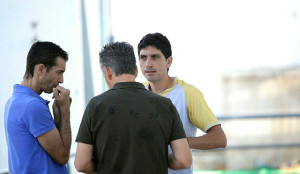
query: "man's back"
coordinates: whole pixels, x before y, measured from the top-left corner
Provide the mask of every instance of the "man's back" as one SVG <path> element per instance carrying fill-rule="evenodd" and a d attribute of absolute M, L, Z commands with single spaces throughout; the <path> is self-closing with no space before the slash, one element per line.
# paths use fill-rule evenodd
<path fill-rule="evenodd" d="M 112 89 L 92 99 L 86 109 L 81 125 L 76 141 L 82 142 L 88 144 L 93 144 L 94 148 L 94 162 L 98 173 L 167 173 L 168 161 L 168 150 L 167 146 L 171 141 L 186 137 L 176 109 L 169 99 L 159 96 L 146 90 L 142 84 L 134 82 L 122 82 L 114 85 Z"/>

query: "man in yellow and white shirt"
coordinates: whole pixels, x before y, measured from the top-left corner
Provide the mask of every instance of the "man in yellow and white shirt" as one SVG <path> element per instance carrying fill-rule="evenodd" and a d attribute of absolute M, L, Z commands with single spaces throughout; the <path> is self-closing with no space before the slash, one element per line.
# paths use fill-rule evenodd
<path fill-rule="evenodd" d="M 138 51 L 140 67 L 143 74 L 148 81 L 145 83 L 145 87 L 149 90 L 157 94 L 170 98 L 178 111 L 185 131 L 188 138 L 190 148 L 205 150 L 226 147 L 227 139 L 219 122 L 208 106 L 200 90 L 189 84 L 175 77 L 175 78 L 169 76 L 168 71 L 173 61 L 170 42 L 166 37 L 159 33 L 150 33 L 143 37 L 138 46 Z M 189 174 L 193 173 L 192 168 L 180 170 L 173 170 L 169 169 L 169 174 L 174 173 Z M 207 134 L 195 138 L 197 129 L 197 127 Z M 168 154 L 173 154 L 170 150 Z"/>

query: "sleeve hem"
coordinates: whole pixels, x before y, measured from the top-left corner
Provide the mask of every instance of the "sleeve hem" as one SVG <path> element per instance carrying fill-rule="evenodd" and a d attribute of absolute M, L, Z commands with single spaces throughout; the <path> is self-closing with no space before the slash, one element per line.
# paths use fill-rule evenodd
<path fill-rule="evenodd" d="M 38 131 L 37 131 L 33 134 L 35 138 L 51 130 L 55 128 L 55 125 L 54 124 L 50 124 L 49 126 L 42 129 Z"/>
<path fill-rule="evenodd" d="M 86 138 L 76 138 L 75 142 L 79 143 L 77 142 L 79 142 L 87 144 L 91 144 L 91 145 L 94 143 Z"/>
<path fill-rule="evenodd" d="M 204 130 L 204 132 L 207 132 L 207 130 L 214 126 L 222 124 L 219 122 L 216 123 L 214 123 L 207 126 Z"/>

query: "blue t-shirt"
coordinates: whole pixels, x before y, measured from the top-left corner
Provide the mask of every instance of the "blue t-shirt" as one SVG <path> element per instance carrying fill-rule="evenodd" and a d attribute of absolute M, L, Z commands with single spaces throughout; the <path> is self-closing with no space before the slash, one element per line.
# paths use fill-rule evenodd
<path fill-rule="evenodd" d="M 50 112 L 48 105 L 49 101 L 43 99 L 36 93 L 28 87 L 20 85 L 14 85 L 14 89 L 12 97 L 6 102 L 4 118 L 6 138 L 8 149 L 9 169 L 9 173 L 14 174 L 57 174 L 55 173 L 64 174 L 68 174 L 67 169 L 65 165 L 61 165 L 55 162 L 42 147 L 39 143 L 37 137 L 55 128 L 55 124 Z"/>

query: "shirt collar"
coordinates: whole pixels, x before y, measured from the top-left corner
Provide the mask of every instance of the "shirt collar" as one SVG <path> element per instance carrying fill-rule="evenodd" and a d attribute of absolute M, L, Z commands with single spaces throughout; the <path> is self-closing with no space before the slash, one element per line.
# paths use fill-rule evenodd
<path fill-rule="evenodd" d="M 116 89 L 129 88 L 138 88 L 145 89 L 145 86 L 142 84 L 138 82 L 119 82 L 115 84 L 112 88 L 112 89 Z"/>
<path fill-rule="evenodd" d="M 175 86 L 178 82 L 178 78 L 176 77 L 174 77 L 172 86 L 171 87 L 166 89 L 158 95 L 162 95 L 167 91 L 169 91 L 175 87 Z M 145 88 L 148 90 L 149 90 L 150 84 L 150 82 L 145 82 L 147 83 L 144 83 Z"/>
<path fill-rule="evenodd" d="M 49 104 L 50 101 L 46 100 L 45 100 L 39 95 L 30 88 L 26 86 L 17 84 L 14 85 L 14 89 L 13 93 L 16 94 L 18 93 L 27 95 L 38 99 L 42 101 L 47 104 Z"/>

